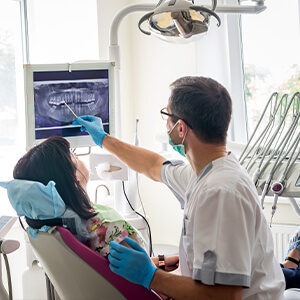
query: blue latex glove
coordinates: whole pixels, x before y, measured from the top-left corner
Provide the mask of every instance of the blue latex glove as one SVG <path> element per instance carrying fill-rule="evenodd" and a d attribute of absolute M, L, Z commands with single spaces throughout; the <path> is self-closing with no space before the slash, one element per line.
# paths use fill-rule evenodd
<path fill-rule="evenodd" d="M 76 119 L 77 120 L 72 123 L 74 125 L 82 125 L 81 129 L 79 130 L 88 132 L 91 136 L 94 142 L 101 147 L 102 147 L 102 142 L 103 138 L 108 134 L 104 131 L 101 118 L 94 116 L 88 115 L 84 115 L 86 116 L 81 116 Z"/>
<path fill-rule="evenodd" d="M 110 262 L 110 269 L 115 273 L 121 276 L 134 283 L 142 285 L 149 290 L 150 283 L 157 268 L 153 266 L 151 260 L 143 248 L 135 241 L 127 237 L 126 236 L 125 240 L 129 246 L 133 248 L 133 249 L 128 248 L 115 242 L 114 241 L 110 242 L 111 249 L 108 258 Z"/>

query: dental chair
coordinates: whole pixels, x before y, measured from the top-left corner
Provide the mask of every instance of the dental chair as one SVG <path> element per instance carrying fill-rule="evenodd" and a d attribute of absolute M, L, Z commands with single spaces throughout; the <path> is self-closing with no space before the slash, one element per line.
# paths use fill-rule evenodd
<path fill-rule="evenodd" d="M 282 299 L 287 300 L 295 300 L 300 299 L 300 289 L 295 288 L 292 288 L 285 290 L 284 294 L 284 298 Z"/>
<path fill-rule="evenodd" d="M 28 235 L 33 251 L 39 261 L 60 299 L 80 300 L 101 299 L 110 300 L 108 299 L 149 300 L 160 300 L 161 298 L 154 292 L 148 290 L 142 286 L 134 284 L 115 274 L 110 270 L 108 260 L 86 246 L 75 238 L 70 231 L 62 227 L 57 226 L 52 228 L 47 232 L 38 232 L 37 238 L 32 238 Z M 48 282 L 47 287 L 47 300 L 57 299 Z"/>

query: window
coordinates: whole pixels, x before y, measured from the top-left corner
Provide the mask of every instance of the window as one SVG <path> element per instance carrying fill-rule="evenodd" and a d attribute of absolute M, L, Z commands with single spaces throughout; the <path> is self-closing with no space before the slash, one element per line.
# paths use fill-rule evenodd
<path fill-rule="evenodd" d="M 98 41 L 97 4 L 97 0 L 32 0 L 28 2 L 29 47 L 30 63 L 34 64 L 39 63 L 71 63 L 80 60 L 99 60 Z"/>
<path fill-rule="evenodd" d="M 97 0 L 27 0 L 27 17 L 24 13 L 22 0 L 1 0 L 0 5 L 0 119 L 0 157 L 1 171 L 0 180 L 4 181 L 12 179 L 13 168 L 17 161 L 25 152 L 25 112 L 23 69 L 23 64 L 29 61 L 23 61 L 23 57 L 28 57 L 30 63 L 70 63 L 80 60 L 99 60 L 98 41 L 97 6 Z M 15 214 L 8 201 L 3 200 L 1 207 L 1 214 Z M 21 23 L 28 18 L 28 37 L 23 32 L 24 27 Z M 0 196 L 2 200 L 7 198 L 6 190 L 0 188 Z M 28 44 L 29 53 L 24 53 L 26 49 L 21 46 L 26 39 Z"/>
<path fill-rule="evenodd" d="M 265 1 L 267 8 L 264 12 L 255 16 L 247 15 L 242 15 L 242 35 L 244 60 L 245 90 L 247 106 L 248 122 L 248 133 L 251 134 L 268 100 L 273 92 L 277 92 L 282 96 L 285 92 L 291 96 L 296 92 L 300 90 L 300 34 L 299 30 L 300 26 L 299 20 L 300 10 L 300 1 L 296 0 L 292 0 L 285 2 L 279 0 Z"/>
<path fill-rule="evenodd" d="M 22 42 L 20 5 L 20 1 L 2 0 L 0 4 L 0 88 L 0 148 L 1 180 L 8 180 L 12 178 L 12 170 L 18 156 L 20 156 L 25 144 L 24 133 L 24 127 L 22 123 L 24 119 L 21 115 L 22 108 L 24 107 L 22 67 Z M 9 214 L 13 213 L 12 209 L 7 201 L 2 201 L 1 208 L 1 214 Z M 6 198 L 6 191 L 1 188 L 0 193 L 1 200 Z"/>

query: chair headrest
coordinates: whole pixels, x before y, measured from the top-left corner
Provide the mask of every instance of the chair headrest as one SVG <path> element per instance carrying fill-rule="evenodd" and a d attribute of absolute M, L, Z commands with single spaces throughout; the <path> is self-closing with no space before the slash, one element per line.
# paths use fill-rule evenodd
<path fill-rule="evenodd" d="M 8 197 L 11 204 L 17 213 L 18 216 L 25 216 L 28 222 L 28 218 L 32 220 L 41 220 L 37 226 L 28 223 L 28 233 L 32 238 L 36 238 L 38 231 L 47 231 L 53 226 L 58 225 L 66 227 L 75 235 L 77 239 L 84 243 L 89 238 L 89 234 L 86 228 L 85 221 L 75 212 L 71 209 L 66 207 L 66 206 L 55 187 L 55 182 L 51 181 L 45 186 L 44 184 L 34 181 L 16 179 L 8 182 L 0 182 L 0 186 L 1 186 L 7 189 Z M 62 220 L 58 220 L 58 218 L 62 218 Z"/>
<path fill-rule="evenodd" d="M 32 219 L 37 219 L 41 220 L 45 219 L 56 218 L 62 215 L 66 209 L 65 203 L 64 202 L 56 190 L 54 181 L 50 181 L 46 186 L 40 182 L 16 179 L 11 181 L 5 182 L 0 182 L 0 186 L 1 186 L 7 189 L 8 197 L 11 204 L 16 211 L 19 216 L 25 216 Z"/>
<path fill-rule="evenodd" d="M 4 182 L 0 182 L 0 186 L 6 188 L 9 200 L 16 212 L 18 216 L 25 216 L 31 219 L 38 220 L 42 220 L 54 218 L 57 218 L 63 215 L 66 209 L 66 206 L 56 189 L 54 181 L 50 181 L 46 186 L 40 182 L 15 179 L 15 180 Z M 31 237 L 35 238 L 38 230 L 30 227 L 27 230 Z M 48 226 L 44 226 L 39 230 L 48 231 L 50 227 Z"/>

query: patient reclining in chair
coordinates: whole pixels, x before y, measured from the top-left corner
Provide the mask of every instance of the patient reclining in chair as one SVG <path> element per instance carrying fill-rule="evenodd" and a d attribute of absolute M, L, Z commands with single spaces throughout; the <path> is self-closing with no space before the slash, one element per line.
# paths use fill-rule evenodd
<path fill-rule="evenodd" d="M 13 176 L 16 180 L 7 184 L 14 188 L 8 189 L 9 199 L 19 215 L 25 215 L 29 228 L 28 232 L 32 236 L 36 235 L 37 228 L 42 226 L 41 230 L 46 230 L 55 225 L 51 220 L 59 218 L 62 223 L 61 225 L 68 228 L 78 239 L 92 249 L 104 256 L 108 256 L 110 247 L 109 242 L 114 240 L 122 244 L 127 245 L 124 239 L 126 235 L 142 244 L 142 236 L 112 208 L 91 203 L 86 190 L 89 177 L 89 171 L 83 162 L 78 159 L 70 149 L 69 142 L 63 138 L 59 137 L 52 137 L 31 149 L 19 160 L 14 169 Z M 37 195 L 33 198 L 32 196 L 25 196 L 27 189 L 28 195 L 31 194 Z M 45 219 L 50 220 L 48 224 L 45 223 Z M 36 221 L 38 219 L 42 221 Z"/>

